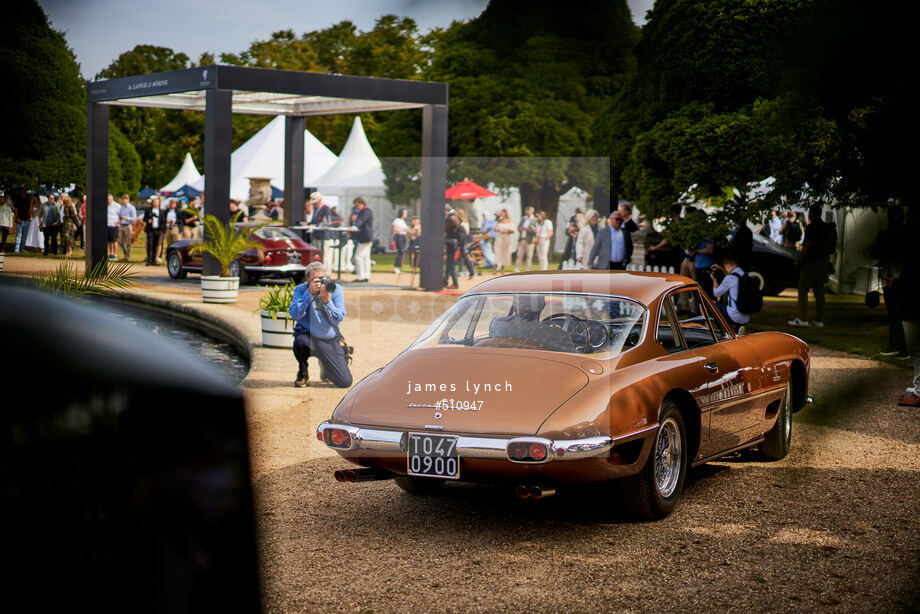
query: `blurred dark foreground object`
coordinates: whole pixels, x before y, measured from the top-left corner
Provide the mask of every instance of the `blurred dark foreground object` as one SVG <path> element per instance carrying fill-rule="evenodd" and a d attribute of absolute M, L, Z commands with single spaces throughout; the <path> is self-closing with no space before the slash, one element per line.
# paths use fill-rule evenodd
<path fill-rule="evenodd" d="M 0 455 L 0 486 L 3 498 L 3 552 L 12 572 L 5 579 L 4 604 L 21 604 L 25 611 L 227 612 L 259 611 L 258 577 L 243 398 L 239 390 L 214 371 L 143 330 L 114 320 L 75 300 L 4 284 L 0 286 L 0 330 L 4 330 L 5 352 L 1 364 L 7 394 L 3 404 Z"/>

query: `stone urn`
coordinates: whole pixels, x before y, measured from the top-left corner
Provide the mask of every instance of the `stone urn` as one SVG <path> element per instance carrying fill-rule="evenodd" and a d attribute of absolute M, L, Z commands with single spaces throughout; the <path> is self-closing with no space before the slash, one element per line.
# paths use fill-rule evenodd
<path fill-rule="evenodd" d="M 247 177 L 250 183 L 249 196 L 247 203 L 250 221 L 263 222 L 269 221 L 268 217 L 265 213 L 266 204 L 271 200 L 272 193 L 271 188 L 271 177 Z"/>

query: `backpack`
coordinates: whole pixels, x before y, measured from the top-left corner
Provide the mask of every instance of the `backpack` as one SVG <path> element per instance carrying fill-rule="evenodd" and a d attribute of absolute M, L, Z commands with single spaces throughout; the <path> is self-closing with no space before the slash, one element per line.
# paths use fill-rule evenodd
<path fill-rule="evenodd" d="M 796 243 L 802 237 L 802 232 L 800 224 L 796 221 L 788 221 L 785 233 L 785 238 L 792 243 Z"/>
<path fill-rule="evenodd" d="M 738 296 L 735 302 L 735 306 L 738 311 L 746 316 L 761 311 L 763 304 L 763 297 L 760 289 L 758 280 L 747 274 L 739 275 L 734 272 L 731 274 L 738 278 Z"/>

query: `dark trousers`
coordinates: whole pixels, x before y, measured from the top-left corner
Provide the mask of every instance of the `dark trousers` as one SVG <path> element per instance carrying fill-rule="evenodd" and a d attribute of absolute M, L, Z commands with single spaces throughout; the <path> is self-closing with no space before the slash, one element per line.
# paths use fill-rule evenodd
<path fill-rule="evenodd" d="M 625 270 L 626 268 L 626 263 L 624 262 L 618 262 L 610 261 L 609 264 L 609 270 Z"/>
<path fill-rule="evenodd" d="M 808 321 L 808 295 L 809 289 L 814 293 L 816 314 L 815 320 L 823 322 L 825 299 L 824 288 L 828 275 L 828 262 L 821 260 L 816 260 L 800 264 L 800 276 L 798 290 L 798 302 L 799 318 L 804 321 Z"/>
<path fill-rule="evenodd" d="M 315 356 L 321 364 L 321 376 L 328 380 L 337 387 L 346 388 L 352 385 L 353 378 L 348 366 L 344 351 L 339 342 L 334 339 L 320 339 L 312 337 L 307 332 L 295 333 L 293 350 L 299 365 L 298 375 L 308 377 L 308 360 L 311 356 Z"/>
<path fill-rule="evenodd" d="M 403 259 L 403 255 L 407 245 L 408 240 L 406 234 L 396 234 L 394 238 L 395 243 L 397 252 L 397 256 L 394 265 L 395 268 L 400 268 L 402 264 Z"/>
<path fill-rule="evenodd" d="M 457 249 L 457 240 L 447 240 L 445 246 L 446 250 L 445 273 L 443 279 L 443 284 L 447 286 L 449 277 L 450 278 L 452 285 L 458 285 L 458 281 L 455 263 L 455 257 Z"/>
<path fill-rule="evenodd" d="M 58 236 L 60 229 L 59 225 L 58 225 L 43 228 L 44 240 L 44 248 L 43 253 L 44 255 L 53 254 L 57 254 L 58 250 Z"/>
<path fill-rule="evenodd" d="M 0 251 L 5 252 L 6 250 L 6 244 L 7 238 L 10 232 L 10 227 L 0 227 Z"/>
<path fill-rule="evenodd" d="M 883 291 L 886 310 L 886 314 L 889 327 L 889 347 L 897 350 L 901 354 L 907 354 L 907 345 L 902 321 L 900 317 L 897 313 L 896 304 L 901 298 L 900 289 L 885 287 Z"/>
<path fill-rule="evenodd" d="M 162 240 L 162 230 L 153 230 L 146 233 L 146 262 L 148 265 L 152 265 L 156 264 L 156 260 L 159 256 L 160 244 Z"/>

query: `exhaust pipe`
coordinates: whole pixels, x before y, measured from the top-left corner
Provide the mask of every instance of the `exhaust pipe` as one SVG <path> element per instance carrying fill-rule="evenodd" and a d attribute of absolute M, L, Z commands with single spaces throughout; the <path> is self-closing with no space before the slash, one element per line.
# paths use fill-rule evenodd
<path fill-rule="evenodd" d="M 373 481 L 391 479 L 396 476 L 392 473 L 380 471 L 370 468 L 361 468 L 357 469 L 337 470 L 333 474 L 336 481 L 354 483 L 358 482 Z"/>
<path fill-rule="evenodd" d="M 536 499 L 534 500 L 544 499 L 554 495 L 557 489 L 536 485 L 529 486 L 525 485 L 519 485 L 515 487 L 515 494 L 520 500 L 529 499 Z"/>

